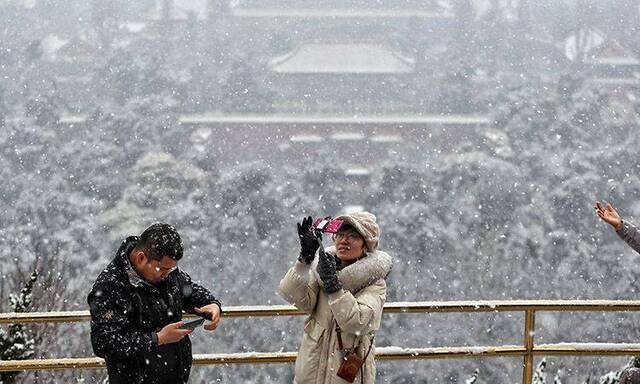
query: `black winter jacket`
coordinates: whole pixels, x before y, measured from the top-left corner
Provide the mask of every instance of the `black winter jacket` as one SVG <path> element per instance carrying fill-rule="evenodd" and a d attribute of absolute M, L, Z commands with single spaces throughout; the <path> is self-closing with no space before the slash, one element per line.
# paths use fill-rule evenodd
<path fill-rule="evenodd" d="M 181 320 L 183 311 L 192 311 L 194 307 L 199 307 L 213 303 L 220 305 L 219 301 L 206 289 L 192 281 L 189 275 L 178 269 L 174 270 L 161 282 L 153 285 L 140 278 L 133 271 L 128 256 L 138 240 L 134 235 L 124 241 L 111 263 L 101 272 L 88 296 L 91 316 L 91 341 L 95 355 L 105 358 L 110 384 L 165 384 L 187 383 L 192 362 L 191 343 L 188 336 L 176 343 L 158 346 L 156 333 L 166 325 Z"/>

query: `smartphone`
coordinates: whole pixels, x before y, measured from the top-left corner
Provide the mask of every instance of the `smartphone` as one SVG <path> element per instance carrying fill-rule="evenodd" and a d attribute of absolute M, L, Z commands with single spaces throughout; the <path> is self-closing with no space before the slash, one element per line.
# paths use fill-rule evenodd
<path fill-rule="evenodd" d="M 326 217 L 324 218 L 317 218 L 313 224 L 312 227 L 326 233 L 337 233 L 340 228 L 344 222 L 343 220 L 333 219 L 330 217 Z"/>
<path fill-rule="evenodd" d="M 190 329 L 192 330 L 200 326 L 204 323 L 205 319 L 203 318 L 197 318 L 199 319 L 188 320 L 184 321 L 182 326 L 180 326 L 180 329 Z"/>

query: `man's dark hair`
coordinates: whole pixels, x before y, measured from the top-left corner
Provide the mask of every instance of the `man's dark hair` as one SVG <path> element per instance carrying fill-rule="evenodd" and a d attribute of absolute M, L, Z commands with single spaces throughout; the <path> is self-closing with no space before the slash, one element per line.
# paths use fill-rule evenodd
<path fill-rule="evenodd" d="M 135 249 L 144 252 L 147 257 L 154 260 L 160 260 L 165 256 L 177 261 L 181 259 L 183 255 L 182 241 L 179 234 L 173 226 L 163 223 L 156 223 L 147 228 L 139 237 Z"/>
<path fill-rule="evenodd" d="M 622 384 L 640 384 L 640 368 L 632 367 L 630 367 L 625 369 L 622 373 L 620 377 L 619 383 Z"/>

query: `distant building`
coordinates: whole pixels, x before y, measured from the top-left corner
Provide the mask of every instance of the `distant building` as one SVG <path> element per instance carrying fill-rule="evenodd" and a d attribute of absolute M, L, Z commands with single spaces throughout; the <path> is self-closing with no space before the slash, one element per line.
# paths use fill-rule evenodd
<path fill-rule="evenodd" d="M 349 74 L 378 75 L 400 75 L 415 72 L 415 58 L 403 57 L 401 53 L 395 51 L 387 44 L 376 42 L 327 42 L 319 41 L 302 44 L 293 51 L 282 56 L 272 59 L 270 63 L 270 69 L 275 72 L 290 75 L 302 74 L 307 75 L 336 74 L 336 75 Z"/>
<path fill-rule="evenodd" d="M 386 43 L 367 41 L 346 41 L 338 42 L 315 41 L 302 43 L 290 52 L 270 60 L 268 68 L 271 72 L 270 80 L 274 88 L 279 90 L 278 97 L 274 102 L 278 110 L 303 110 L 330 111 L 352 106 L 354 110 L 373 111 L 382 109 L 379 103 L 391 104 L 400 102 L 396 87 L 389 86 L 400 82 L 408 85 L 412 84 L 416 73 L 415 58 L 405 56 Z M 312 99 L 313 105 L 308 105 Z"/>
<path fill-rule="evenodd" d="M 640 72 L 640 61 L 635 53 L 631 50 L 624 47 L 618 42 L 609 38 L 600 30 L 593 28 L 581 29 L 577 32 L 570 35 L 565 41 L 565 54 L 570 60 L 582 63 L 585 68 L 592 69 L 596 77 L 621 79 L 633 77 Z"/>
<path fill-rule="evenodd" d="M 285 112 L 327 112 L 341 110 L 368 113 L 379 111 L 411 112 L 418 99 L 428 98 L 435 87 L 421 88 L 420 82 L 427 82 L 431 74 L 423 59 L 426 51 L 440 43 L 443 39 L 433 34 L 434 29 L 451 27 L 454 16 L 451 1 L 408 1 L 401 6 L 375 1 L 321 1 L 266 0 L 262 1 L 237 1 L 227 11 L 238 37 L 250 44 L 252 40 L 270 43 L 260 50 L 267 59 L 265 82 L 277 93 L 273 101 L 275 110 Z"/>
<path fill-rule="evenodd" d="M 176 21 L 205 20 L 208 16 L 208 4 L 209 0 L 156 0 L 152 7 L 140 16 L 140 20 L 157 21 L 167 20 Z"/>
<path fill-rule="evenodd" d="M 607 89 L 610 95 L 617 96 L 621 99 L 633 103 L 637 102 L 637 89 L 640 84 L 640 60 L 636 53 L 610 38 L 597 28 L 581 29 L 577 32 L 570 35 L 564 42 L 565 55 L 589 73 L 589 82 L 599 89 Z"/>

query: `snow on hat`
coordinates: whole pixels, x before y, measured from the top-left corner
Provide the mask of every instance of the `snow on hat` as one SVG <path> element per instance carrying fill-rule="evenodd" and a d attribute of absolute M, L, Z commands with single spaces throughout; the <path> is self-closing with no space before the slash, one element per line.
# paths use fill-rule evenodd
<path fill-rule="evenodd" d="M 379 242 L 380 230 L 378 225 L 376 222 L 376 216 L 368 212 L 355 212 L 335 217 L 339 220 L 343 220 L 345 224 L 351 225 L 364 239 L 368 250 L 372 252 L 376 250 Z"/>

